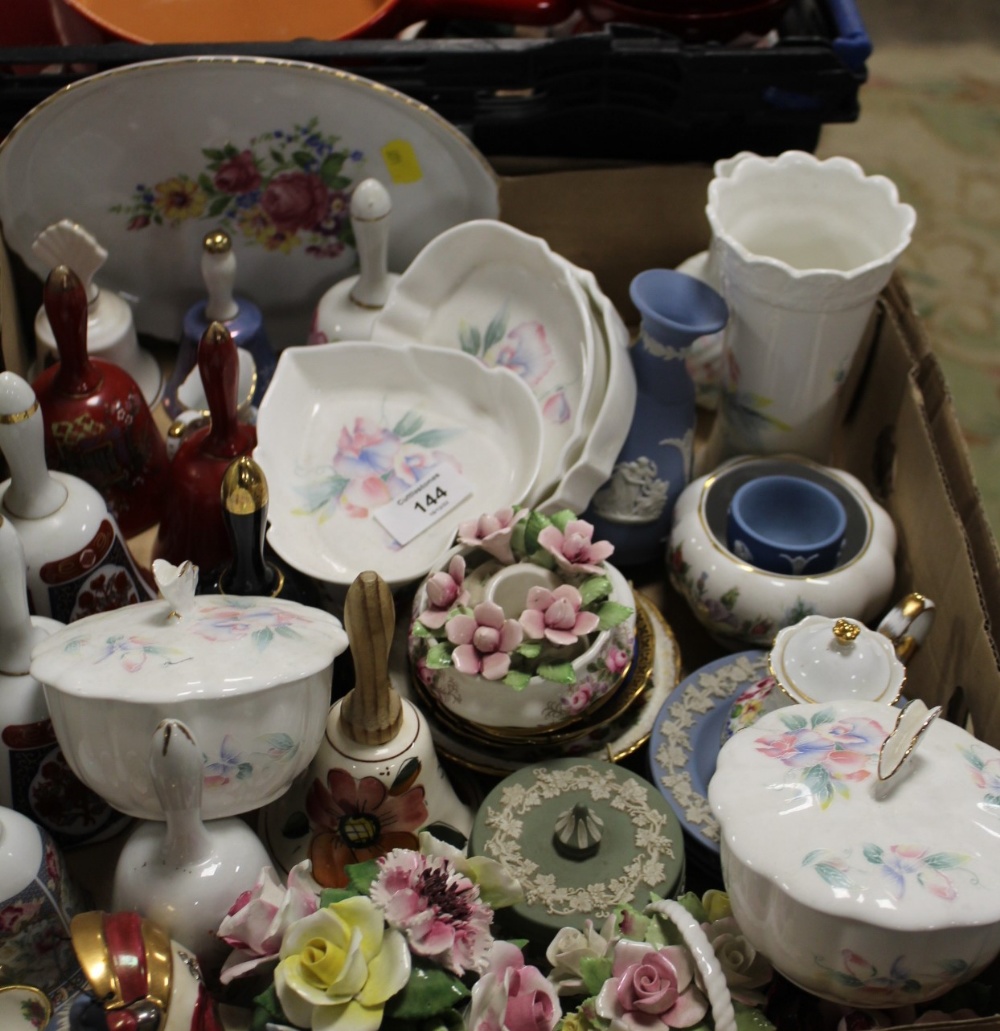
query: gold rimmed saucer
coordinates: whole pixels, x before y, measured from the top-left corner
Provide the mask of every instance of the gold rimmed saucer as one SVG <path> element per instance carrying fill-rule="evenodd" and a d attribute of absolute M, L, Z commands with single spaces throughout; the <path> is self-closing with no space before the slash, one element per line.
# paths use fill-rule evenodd
<path fill-rule="evenodd" d="M 512 748 L 543 748 L 547 751 L 569 745 L 620 718 L 642 695 L 648 686 L 653 673 L 655 637 L 648 615 L 636 594 L 636 651 L 627 673 L 616 688 L 603 697 L 600 703 L 580 716 L 540 730 L 520 728 L 494 728 L 462 719 L 439 703 L 416 676 L 411 678 L 412 688 L 428 715 L 450 733 L 461 739 L 500 753 Z"/>

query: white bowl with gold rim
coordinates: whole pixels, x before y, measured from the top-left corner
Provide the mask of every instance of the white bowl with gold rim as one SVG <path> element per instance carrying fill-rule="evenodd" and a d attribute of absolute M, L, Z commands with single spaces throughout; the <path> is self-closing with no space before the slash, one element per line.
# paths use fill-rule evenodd
<path fill-rule="evenodd" d="M 897 536 L 892 519 L 857 478 L 843 470 L 819 464 L 798 455 L 768 457 L 740 456 L 727 461 L 711 473 L 694 480 L 681 495 L 675 507 L 667 557 L 668 575 L 701 623 L 721 643 L 735 650 L 746 646 L 769 647 L 778 631 L 810 615 L 848 618 L 865 624 L 882 614 L 894 585 Z M 733 493 L 756 476 L 790 473 L 822 484 L 838 497 L 848 513 L 845 540 L 836 568 L 819 575 L 784 575 L 761 570 L 736 555 L 726 547 L 726 516 Z"/>

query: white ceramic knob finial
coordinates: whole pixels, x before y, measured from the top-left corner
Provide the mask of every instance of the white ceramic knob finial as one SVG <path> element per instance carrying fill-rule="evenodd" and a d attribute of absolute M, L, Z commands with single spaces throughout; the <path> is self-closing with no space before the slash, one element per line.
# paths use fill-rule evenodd
<path fill-rule="evenodd" d="M 206 320 L 224 322 L 235 318 L 239 312 L 239 306 L 234 297 L 236 277 L 236 260 L 230 237 L 222 229 L 210 232 L 204 237 L 201 264 L 202 273 L 208 295 L 204 313 Z"/>
<path fill-rule="evenodd" d="M 351 195 L 350 214 L 360 272 L 336 283 L 323 294 L 314 315 L 311 342 L 369 339 L 375 319 L 386 303 L 392 287 L 399 275 L 388 271 L 388 252 L 392 201 L 387 188 L 377 179 L 367 178 L 356 185 Z"/>
<path fill-rule="evenodd" d="M 359 261 L 359 274 L 350 292 L 350 298 L 354 303 L 370 309 L 378 309 L 385 305 L 392 281 L 388 273 L 389 218 L 392 206 L 389 192 L 378 179 L 370 178 L 359 183 L 352 193 L 350 212 Z"/>
<path fill-rule="evenodd" d="M 38 519 L 53 514 L 65 503 L 68 493 L 67 487 L 51 476 L 46 463 L 45 454 L 43 417 L 34 391 L 24 379 L 9 371 L 0 373 L 0 446 L 10 471 L 9 485 L 2 497 L 2 508 L 14 516 L 27 519 Z"/>

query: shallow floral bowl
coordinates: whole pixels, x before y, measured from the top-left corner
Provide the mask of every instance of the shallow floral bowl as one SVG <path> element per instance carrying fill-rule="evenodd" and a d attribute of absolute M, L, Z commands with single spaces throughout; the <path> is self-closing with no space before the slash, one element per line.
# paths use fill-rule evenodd
<path fill-rule="evenodd" d="M 457 523 L 478 513 L 522 501 L 534 484 L 541 456 L 542 418 L 529 386 L 502 368 L 489 368 L 463 352 L 414 344 L 363 341 L 288 348 L 282 354 L 258 413 L 255 457 L 267 477 L 270 493 L 268 541 L 283 559 L 333 592 L 346 590 L 360 572 L 373 569 L 394 589 L 425 576 L 451 544 Z"/>
<path fill-rule="evenodd" d="M 635 600 L 630 584 L 603 556 L 611 546 L 590 540 L 590 525 L 574 518 L 548 517 L 522 510 L 503 526 L 504 518 L 464 525 L 458 537 L 466 545 L 423 582 L 414 600 L 409 637 L 410 669 L 423 690 L 452 717 L 516 740 L 519 732 L 561 728 L 589 716 L 622 685 L 632 664 L 636 638 Z M 472 544 L 485 525 L 488 532 Z"/>
<path fill-rule="evenodd" d="M 372 339 L 421 343 L 471 354 L 487 366 L 509 370 L 532 389 L 542 416 L 542 459 L 529 500 L 534 505 L 546 501 L 568 470 L 587 435 L 588 401 L 595 388 L 599 391 L 607 381 L 603 339 L 591 314 L 589 298 L 568 264 L 552 251 L 546 241 L 495 219 L 478 219 L 455 225 L 429 242 L 393 285 L 383 309 L 373 324 Z M 604 369 L 596 368 L 599 349 Z"/>
<path fill-rule="evenodd" d="M 914 701 L 903 712 L 882 703 L 844 700 L 823 705 L 801 704 L 764 714 L 753 728 L 737 734 L 722 747 L 707 796 L 720 826 L 723 877 L 736 920 L 749 940 L 784 976 L 811 993 L 851 1006 L 885 1009 L 927 1001 L 976 976 L 1000 952 L 1000 883 L 996 875 L 996 843 L 1000 828 L 1000 753 Z"/>
<path fill-rule="evenodd" d="M 311 760 L 321 742 L 329 704 L 334 660 L 348 645 L 341 623 L 327 612 L 280 599 L 206 595 L 192 598 L 183 606 L 161 599 L 87 617 L 46 638 L 33 652 L 31 671 L 42 684 L 56 735 L 73 773 L 119 811 L 144 819 L 164 819 L 149 769 L 149 751 L 156 726 L 166 717 L 181 719 L 190 728 L 204 752 L 203 816 L 209 819 L 236 815 L 260 807 L 281 795 Z"/>
<path fill-rule="evenodd" d="M 866 488 L 851 474 L 792 455 L 768 457 L 739 456 L 692 482 L 681 495 L 675 508 L 667 558 L 669 577 L 701 623 L 721 643 L 735 650 L 745 646 L 770 647 L 777 631 L 813 614 L 870 622 L 883 612 L 895 579 L 896 530 L 887 512 L 875 502 Z M 732 496 L 741 485 L 759 476 L 785 474 L 806 478 L 829 489 L 844 506 L 848 522 L 836 567 L 820 575 L 779 574 L 756 568 L 726 547 L 726 518 Z"/>

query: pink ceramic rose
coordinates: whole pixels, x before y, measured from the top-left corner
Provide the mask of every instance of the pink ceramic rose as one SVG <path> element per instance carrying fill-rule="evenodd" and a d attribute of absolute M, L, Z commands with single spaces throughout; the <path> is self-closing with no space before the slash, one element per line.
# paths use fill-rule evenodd
<path fill-rule="evenodd" d="M 526 508 L 515 512 L 513 508 L 505 508 L 491 514 L 484 514 L 477 519 L 460 522 L 458 530 L 458 539 L 461 544 L 472 547 L 479 547 L 504 564 L 514 563 L 514 556 L 511 544 L 511 538 L 516 524 L 528 515 Z"/>
<path fill-rule="evenodd" d="M 218 928 L 218 936 L 235 949 L 226 958 L 219 980 L 226 985 L 234 979 L 250 975 L 266 964 L 277 962 L 284 933 L 292 923 L 315 912 L 319 905 L 319 886 L 311 877 L 309 860 L 304 860 L 289 870 L 286 886 L 281 884 L 271 867 L 264 867 L 253 888 L 240 894 Z"/>
<path fill-rule="evenodd" d="M 581 611 L 583 600 L 579 590 L 571 584 L 563 584 L 552 590 L 539 586 L 530 587 L 526 601 L 527 607 L 518 619 L 530 639 L 538 640 L 543 638 L 558 646 L 569 646 L 575 644 L 579 637 L 589 634 L 598 628 L 599 618 L 596 613 Z"/>
<path fill-rule="evenodd" d="M 220 164 L 213 178 L 214 184 L 219 191 L 236 195 L 249 193 L 257 189 L 261 183 L 261 175 L 252 151 L 244 150 Z"/>
<path fill-rule="evenodd" d="M 483 602 L 475 607 L 472 615 L 457 615 L 448 620 L 445 630 L 449 641 L 457 646 L 452 653 L 452 663 L 459 672 L 471 675 L 481 675 L 488 680 L 499 680 L 506 676 L 510 669 L 510 653 L 519 646 L 523 638 L 523 627 L 515 620 L 505 618 L 503 610 L 493 602 Z"/>
<path fill-rule="evenodd" d="M 594 529 L 593 525 L 584 520 L 577 519 L 568 521 L 563 531 L 554 525 L 545 526 L 538 535 L 538 543 L 553 556 L 558 566 L 566 571 L 598 574 L 602 572 L 601 564 L 613 553 L 615 547 L 609 542 L 592 540 Z"/>
<path fill-rule="evenodd" d="M 555 987 L 536 967 L 526 965 L 520 949 L 507 942 L 495 939 L 489 953 L 487 970 L 473 986 L 465 1024 L 467 1031 L 552 1031 L 563 1015 Z"/>
<path fill-rule="evenodd" d="M 650 1031 L 657 1028 L 684 1028 L 693 1026 L 703 1019 L 708 1010 L 706 997 L 694 982 L 694 970 L 687 952 L 681 946 L 667 946 L 659 949 L 648 943 L 621 939 L 614 948 L 612 975 L 604 984 L 596 1000 L 596 1011 L 599 1017 L 610 1022 L 611 1031 Z"/>
<path fill-rule="evenodd" d="M 450 561 L 447 570 L 436 572 L 429 577 L 425 588 L 429 607 L 418 615 L 419 622 L 429 629 L 440 629 L 445 623 L 448 613 L 454 606 L 466 604 L 470 596 L 464 586 L 466 564 L 462 555 L 454 555 Z"/>

